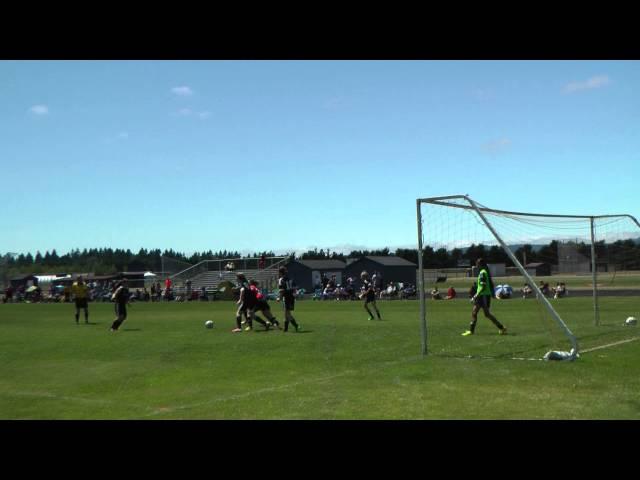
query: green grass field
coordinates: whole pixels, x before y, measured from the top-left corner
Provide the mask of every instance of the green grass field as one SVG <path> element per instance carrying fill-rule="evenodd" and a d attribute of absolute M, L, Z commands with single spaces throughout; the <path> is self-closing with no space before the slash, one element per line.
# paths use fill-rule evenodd
<path fill-rule="evenodd" d="M 112 304 L 90 304 L 92 324 L 75 326 L 73 304 L 0 304 L 0 419 L 640 419 L 640 345 L 638 327 L 622 327 L 622 323 L 629 314 L 640 318 L 640 300 L 635 297 L 614 297 L 602 302 L 602 326 L 594 327 L 590 298 L 565 298 L 554 303 L 586 351 L 574 363 L 511 359 L 515 357 L 539 358 L 552 346 L 534 300 L 513 299 L 495 303 L 492 310 L 511 332 L 506 336 L 498 336 L 494 327 L 481 315 L 475 337 L 459 336 L 468 325 L 470 305 L 466 300 L 428 302 L 430 355 L 421 357 L 418 301 L 379 301 L 384 321 L 367 321 L 361 302 L 299 301 L 296 305 L 296 317 L 304 327 L 302 332 L 259 331 L 232 334 L 234 307 L 233 302 L 133 304 L 126 322 L 117 334 L 108 331 L 114 313 Z M 282 321 L 280 305 L 271 301 L 274 313 Z M 213 330 L 203 328 L 207 318 L 216 322 Z"/>

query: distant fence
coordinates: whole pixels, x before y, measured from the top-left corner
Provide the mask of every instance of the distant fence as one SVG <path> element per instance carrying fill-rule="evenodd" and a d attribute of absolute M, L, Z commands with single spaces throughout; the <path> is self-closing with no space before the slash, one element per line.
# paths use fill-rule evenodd
<path fill-rule="evenodd" d="M 231 270 L 237 272 L 241 272 L 245 270 L 264 270 L 277 268 L 285 263 L 289 257 L 281 256 L 276 257 L 266 257 L 262 259 L 258 257 L 206 260 L 201 262 L 175 274 L 170 276 L 174 284 L 180 284 L 203 273 L 213 271 L 222 273 Z"/>

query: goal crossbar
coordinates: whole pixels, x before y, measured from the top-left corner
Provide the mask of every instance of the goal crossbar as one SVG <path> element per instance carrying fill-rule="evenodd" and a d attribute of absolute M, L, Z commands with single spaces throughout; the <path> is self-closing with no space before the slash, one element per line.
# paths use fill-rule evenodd
<path fill-rule="evenodd" d="M 575 215 L 547 214 L 520 212 L 493 209 L 482 206 L 475 201 L 476 207 L 469 205 L 449 204 L 444 200 L 463 199 L 470 202 L 472 201 L 468 195 L 454 195 L 452 196 L 434 197 L 417 199 L 417 203 L 428 203 L 455 208 L 473 210 L 504 215 L 524 216 L 557 218 L 578 219 L 591 219 L 618 218 L 625 217 L 631 219 L 640 228 L 640 223 L 635 217 L 629 214 L 588 215 Z"/>

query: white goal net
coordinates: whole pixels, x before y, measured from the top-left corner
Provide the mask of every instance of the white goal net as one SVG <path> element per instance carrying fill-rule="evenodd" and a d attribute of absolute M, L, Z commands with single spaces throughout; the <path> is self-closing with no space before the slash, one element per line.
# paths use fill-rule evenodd
<path fill-rule="evenodd" d="M 624 214 L 604 215 L 570 215 L 515 212 L 489 208 L 464 195 L 417 199 L 419 264 L 420 307 L 423 354 L 540 359 L 549 351 L 568 352 L 567 358 L 575 359 L 579 352 L 634 338 L 634 332 L 625 321 L 628 317 L 640 317 L 640 225 L 633 216 Z M 507 328 L 507 334 L 502 336 L 494 324 L 481 307 L 474 322 L 470 297 L 477 288 L 478 269 L 475 262 L 480 258 L 486 262 L 493 284 L 489 313 Z M 473 330 L 472 339 L 460 335 L 466 330 Z M 455 298 L 447 300 L 451 290 L 455 290 Z"/>

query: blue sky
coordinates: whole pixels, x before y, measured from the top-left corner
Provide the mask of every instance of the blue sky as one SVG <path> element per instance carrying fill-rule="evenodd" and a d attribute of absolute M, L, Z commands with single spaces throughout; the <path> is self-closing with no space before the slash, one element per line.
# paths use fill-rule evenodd
<path fill-rule="evenodd" d="M 353 248 L 407 247 L 416 245 L 415 198 L 464 193 L 490 207 L 521 211 L 570 214 L 628 213 L 640 217 L 637 188 L 640 175 L 640 61 L 337 61 L 0 61 L 0 172 L 3 208 L 0 253 L 56 250 L 63 254 L 74 248 L 170 248 L 187 253 L 206 250 L 298 251 L 316 247 L 347 251 Z"/>

